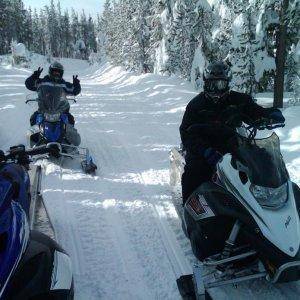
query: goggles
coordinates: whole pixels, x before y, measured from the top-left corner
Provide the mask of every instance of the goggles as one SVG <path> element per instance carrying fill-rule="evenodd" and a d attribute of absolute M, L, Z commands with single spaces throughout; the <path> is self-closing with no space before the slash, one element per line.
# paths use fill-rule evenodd
<path fill-rule="evenodd" d="M 205 81 L 205 88 L 207 92 L 215 92 L 213 93 L 223 92 L 228 89 L 229 82 L 226 80 L 219 79 L 215 79 L 213 80 L 209 80 Z"/>
<path fill-rule="evenodd" d="M 63 71 L 59 69 L 51 69 L 51 74 L 53 77 L 57 77 L 61 78 L 63 74 Z"/>

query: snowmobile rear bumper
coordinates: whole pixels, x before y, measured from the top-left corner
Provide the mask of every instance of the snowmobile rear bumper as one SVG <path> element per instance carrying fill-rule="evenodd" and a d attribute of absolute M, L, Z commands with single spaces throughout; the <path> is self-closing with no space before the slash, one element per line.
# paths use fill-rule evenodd
<path fill-rule="evenodd" d="M 60 157 L 64 157 L 79 160 L 82 168 L 85 173 L 90 174 L 95 174 L 96 170 L 97 170 L 97 166 L 94 162 L 91 156 L 88 148 L 85 148 L 68 144 L 64 144 L 56 142 L 52 142 L 47 144 L 47 147 L 57 147 L 59 154 L 56 158 Z"/>

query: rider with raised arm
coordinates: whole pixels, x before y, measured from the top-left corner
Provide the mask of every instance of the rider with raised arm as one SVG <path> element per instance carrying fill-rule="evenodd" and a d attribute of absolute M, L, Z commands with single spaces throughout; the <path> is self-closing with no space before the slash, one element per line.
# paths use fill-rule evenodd
<path fill-rule="evenodd" d="M 31 76 L 26 79 L 25 84 L 26 88 L 32 91 L 37 91 L 39 87 L 44 85 L 51 86 L 58 86 L 62 87 L 66 95 L 72 95 L 77 96 L 81 91 L 81 87 L 80 82 L 77 75 L 73 77 L 73 83 L 67 82 L 63 79 L 64 69 L 62 65 L 58 62 L 55 62 L 50 65 L 48 73 L 44 78 L 40 78 L 41 72 L 42 74 L 43 69 L 39 67 Z M 30 122 L 31 126 L 36 125 L 36 118 L 39 112 L 35 112 L 30 118 Z M 72 125 L 76 124 L 73 115 L 71 115 L 69 111 L 64 112 L 68 115 L 69 123 Z"/>
<path fill-rule="evenodd" d="M 62 96 L 71 95 L 77 96 L 81 91 L 81 87 L 80 82 L 77 75 L 73 77 L 73 83 L 67 82 L 63 79 L 64 69 L 62 65 L 58 62 L 55 62 L 50 65 L 48 75 L 41 79 L 40 76 L 43 70 L 40 66 L 31 76 L 26 79 L 25 84 L 29 90 L 34 91 L 41 92 L 42 88 L 59 88 L 63 91 Z M 75 123 L 75 120 L 73 116 L 69 111 L 70 106 L 67 104 L 63 114 L 67 116 L 68 124 L 66 124 L 66 133 L 65 137 L 69 143 L 75 146 L 79 146 L 81 141 L 80 136 L 77 131 L 74 127 Z M 30 124 L 32 126 L 37 124 L 37 118 L 41 111 L 41 106 L 38 111 L 34 112 L 30 119 Z M 31 135 L 31 139 L 34 143 L 37 136 L 39 135 Z"/>
<path fill-rule="evenodd" d="M 230 90 L 229 84 L 232 76 L 229 66 L 222 62 L 212 62 L 205 70 L 203 75 L 204 85 L 204 90 L 188 103 L 180 128 L 180 133 L 183 146 L 186 153 L 186 163 L 182 179 L 182 195 L 184 204 L 194 190 L 204 182 L 210 181 L 217 163 L 225 153 L 228 153 L 228 137 L 219 131 L 217 138 L 204 130 L 202 134 L 195 135 L 189 129 L 192 125 L 199 124 L 210 124 L 221 125 L 225 123 L 224 119 L 230 120 L 237 112 L 254 121 L 262 118 L 266 118 L 276 123 L 283 123 L 285 120 L 280 110 L 272 108 L 264 108 L 255 103 L 253 99 L 250 95 Z M 237 127 L 233 122 L 230 127 Z M 214 112 L 214 114 L 205 113 L 205 111 L 210 112 Z"/>

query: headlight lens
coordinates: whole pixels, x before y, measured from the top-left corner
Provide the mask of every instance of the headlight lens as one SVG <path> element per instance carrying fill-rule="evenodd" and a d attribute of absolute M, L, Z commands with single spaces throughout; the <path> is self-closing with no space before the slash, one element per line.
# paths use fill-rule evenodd
<path fill-rule="evenodd" d="M 58 122 L 60 119 L 60 113 L 53 114 L 45 113 L 44 116 L 46 121 L 49 122 Z"/>
<path fill-rule="evenodd" d="M 288 187 L 287 183 L 284 183 L 284 184 L 277 188 L 272 188 L 259 186 L 257 185 L 251 184 L 250 189 L 251 192 L 261 206 L 267 208 L 273 209 L 277 209 L 281 207 L 287 202 L 288 196 Z"/>

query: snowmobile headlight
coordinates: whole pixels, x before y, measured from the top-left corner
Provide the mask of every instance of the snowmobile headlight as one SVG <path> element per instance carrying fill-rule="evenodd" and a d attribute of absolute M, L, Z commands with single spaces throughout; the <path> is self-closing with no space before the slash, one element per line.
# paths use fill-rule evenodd
<path fill-rule="evenodd" d="M 49 122 L 58 122 L 60 119 L 60 113 L 51 114 L 49 113 L 45 113 L 44 116 L 46 121 Z"/>
<path fill-rule="evenodd" d="M 287 183 L 284 183 L 284 184 L 277 188 L 272 188 L 259 186 L 257 185 L 251 184 L 250 189 L 251 192 L 261 206 L 265 208 L 274 209 L 278 209 L 280 208 L 287 202 L 288 198 L 288 188 Z"/>

